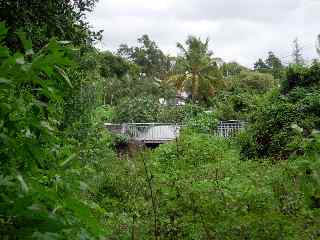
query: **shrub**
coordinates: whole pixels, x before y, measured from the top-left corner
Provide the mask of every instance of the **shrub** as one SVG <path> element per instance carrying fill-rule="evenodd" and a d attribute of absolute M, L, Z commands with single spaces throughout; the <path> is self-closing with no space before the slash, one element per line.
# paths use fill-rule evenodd
<path fill-rule="evenodd" d="M 271 74 L 261 73 L 246 71 L 241 71 L 239 75 L 235 77 L 234 77 L 232 86 L 237 89 L 241 89 L 250 90 L 259 93 L 263 93 L 276 87 L 277 87 L 277 82 L 273 77 Z"/>
<path fill-rule="evenodd" d="M 282 92 L 285 94 L 289 93 L 289 92 L 295 88 L 300 87 L 306 88 L 315 87 L 319 87 L 320 81 L 320 63 L 316 61 L 309 67 L 308 67 L 300 65 L 290 65 L 286 71 L 286 77 L 282 82 Z"/>
<path fill-rule="evenodd" d="M 282 92 L 287 95 L 273 94 L 261 99 L 262 100 L 254 110 L 250 120 L 251 124 L 247 132 L 241 136 L 240 141 L 242 157 L 246 158 L 262 158 L 271 157 L 274 159 L 287 159 L 292 152 L 303 154 L 304 150 L 299 146 L 299 142 L 303 136 L 309 136 L 313 129 L 320 129 L 320 120 L 319 109 L 320 105 L 319 80 L 319 62 L 314 62 L 311 67 L 307 67 L 298 65 L 291 65 L 287 70 L 286 78 L 282 84 Z M 291 126 L 299 126 L 297 128 Z"/>
<path fill-rule="evenodd" d="M 98 123 L 99 125 L 102 122 L 111 122 L 114 117 L 115 113 L 114 110 L 115 109 L 110 106 L 99 106 L 95 111 L 94 121 Z"/>
<path fill-rule="evenodd" d="M 311 91 L 305 95 L 305 97 L 298 101 L 297 104 L 297 108 L 300 113 L 301 111 L 302 117 L 302 121 L 300 125 L 305 130 L 307 134 L 311 133 L 312 129 L 320 129 L 320 91 L 318 90 L 314 90 L 316 91 Z"/>
<path fill-rule="evenodd" d="M 240 144 L 242 145 L 242 154 L 246 157 L 253 157 L 251 153 L 256 152 L 258 158 L 272 157 L 278 159 L 286 159 L 290 154 L 287 148 L 288 143 L 293 139 L 296 134 L 291 127 L 292 124 L 297 123 L 301 121 L 301 115 L 294 104 L 290 104 L 285 100 L 280 97 L 271 104 L 268 101 L 257 109 L 252 118 L 251 123 L 247 131 L 247 137 L 242 136 Z"/>
<path fill-rule="evenodd" d="M 251 111 L 254 107 L 256 105 L 255 100 L 256 102 L 256 96 L 251 93 L 245 92 L 238 92 L 223 92 L 217 96 L 211 99 L 211 104 L 216 118 L 222 121 L 233 120 L 248 120 Z"/>
<path fill-rule="evenodd" d="M 138 97 L 130 99 L 129 98 L 125 98 L 121 100 L 119 104 L 115 107 L 115 115 L 114 120 L 115 122 L 124 123 L 137 122 L 135 123 L 152 122 L 156 122 L 157 120 L 158 113 L 159 109 L 159 104 L 158 100 L 152 97 L 145 96 L 147 97 Z"/>
<path fill-rule="evenodd" d="M 196 132 L 201 133 L 214 134 L 214 133 L 218 126 L 219 121 L 215 118 L 215 113 L 211 112 L 205 112 L 201 114 L 200 114 L 195 117 L 190 119 L 186 124 L 186 128 L 190 129 Z"/>
<path fill-rule="evenodd" d="M 99 159 L 103 160 L 114 157 L 108 137 L 96 133 L 102 130 L 91 129 L 92 123 L 85 123 L 86 138 L 78 138 L 74 136 L 85 136 L 74 130 L 66 131 L 62 123 L 67 110 L 66 104 L 75 79 L 69 78 L 65 71 L 74 64 L 73 51 L 55 40 L 51 40 L 48 45 L 35 54 L 32 50 L 32 44 L 30 40 L 26 39 L 24 34 L 19 33 L 26 54 L 16 53 L 12 55 L 3 42 L 7 31 L 3 23 L 0 23 L 0 166 L 0 239 L 97 239 L 104 235 L 103 222 L 105 211 L 97 206 L 97 203 L 88 197 L 93 176 L 99 172 L 93 167 Z M 80 120 L 74 123 L 80 125 Z M 91 114 L 91 107 L 87 111 Z"/>
<path fill-rule="evenodd" d="M 319 110 L 320 104 L 319 99 L 320 97 L 319 90 L 307 91 L 300 89 L 292 90 L 287 96 L 272 96 L 263 100 L 263 102 L 253 112 L 247 132 L 243 134 L 239 140 L 241 147 L 242 156 L 245 158 L 264 158 L 271 157 L 275 159 L 287 159 L 291 153 L 296 151 L 299 152 L 299 144 L 292 144 L 302 138 L 301 137 L 310 135 L 313 129 L 320 129 L 320 119 Z M 301 129 L 301 131 L 297 131 L 291 126 L 298 125 Z"/>
<path fill-rule="evenodd" d="M 276 239 L 283 238 L 298 239 L 313 238 L 317 236 L 319 227 L 319 186 L 317 179 L 319 172 L 319 138 L 315 136 L 308 139 L 301 139 L 307 150 L 303 156 L 291 156 L 289 161 L 273 163 L 269 161 L 260 162 L 254 161 L 239 161 L 237 146 L 221 138 L 216 138 L 206 134 L 187 133 L 183 135 L 175 142 L 163 145 L 152 152 L 148 151 L 133 161 L 116 163 L 117 174 L 108 178 L 105 200 L 112 212 L 110 219 L 117 219 L 114 223 L 111 236 L 146 238 L 153 236 L 168 239 L 209 239 L 215 237 L 219 239 Z"/>
<path fill-rule="evenodd" d="M 198 114 L 203 113 L 204 109 L 201 106 L 189 103 L 183 106 L 173 106 L 175 107 L 167 106 L 161 107 L 159 112 L 158 115 L 158 120 L 159 122 L 170 123 L 184 123 L 191 119 L 192 118 L 197 116 Z"/>

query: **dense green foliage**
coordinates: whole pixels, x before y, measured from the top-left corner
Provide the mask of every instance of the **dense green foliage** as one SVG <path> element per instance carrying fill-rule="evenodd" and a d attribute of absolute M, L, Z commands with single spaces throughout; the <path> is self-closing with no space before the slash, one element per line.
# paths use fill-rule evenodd
<path fill-rule="evenodd" d="M 92 10 L 95 4 L 96 0 L 78 0 L 76 1 L 60 0 L 53 1 L 49 0 L 42 0 L 20 1 L 5 0 L 0 2 L 0 21 L 6 21 L 6 22 L 10 28 L 9 33 L 6 37 L 7 44 L 10 48 L 19 49 L 21 46 L 20 41 L 22 40 L 15 36 L 15 32 L 20 31 L 25 32 L 28 38 L 32 39 L 34 45 L 34 49 L 39 49 L 47 44 L 54 36 L 60 40 L 71 41 L 76 45 L 83 44 L 93 41 L 97 38 L 101 37 L 101 33 L 95 33 L 91 31 L 85 18 L 85 13 Z"/>
<path fill-rule="evenodd" d="M 242 66 L 236 62 L 232 62 L 228 63 L 224 63 L 221 68 L 221 70 L 223 74 L 224 77 L 234 76 L 240 74 L 241 71 L 248 71 L 248 69 L 246 67 Z"/>
<path fill-rule="evenodd" d="M 287 159 L 292 152 L 299 154 L 303 154 L 300 143 L 302 137 L 310 135 L 313 129 L 319 129 L 320 125 L 320 119 L 319 110 L 320 104 L 319 99 L 319 79 L 320 75 L 318 71 L 320 64 L 315 62 L 312 66 L 308 67 L 299 66 L 295 65 L 291 66 L 287 69 L 287 78 L 283 81 L 282 90 L 287 95 L 284 95 L 277 91 L 269 93 L 261 99 L 250 119 L 251 125 L 246 134 L 239 140 L 243 147 L 242 152 L 245 157 L 253 158 L 258 157 L 258 158 L 271 157 L 277 159 Z"/>
<path fill-rule="evenodd" d="M 204 108 L 200 106 L 192 104 L 187 104 L 183 106 L 164 106 L 159 103 L 158 99 L 153 96 L 142 96 L 144 97 L 127 98 L 123 98 L 116 106 L 114 110 L 114 114 L 111 120 L 115 122 L 122 123 L 131 123 L 129 122 L 141 123 L 145 122 L 146 123 L 158 122 L 165 123 L 185 123 L 191 119 L 199 114 L 204 112 Z"/>
<path fill-rule="evenodd" d="M 320 83 L 320 63 L 316 61 L 309 67 L 305 67 L 300 65 L 290 65 L 286 71 L 286 77 L 282 84 L 282 89 L 283 93 L 287 93 L 291 91 L 293 89 L 298 87 L 309 88 L 315 87 L 319 87 Z"/>
<path fill-rule="evenodd" d="M 264 73 L 268 73 L 272 74 L 275 79 L 282 79 L 284 74 L 284 67 L 280 59 L 278 57 L 277 58 L 273 52 L 269 52 L 268 54 L 268 58 L 264 61 L 261 59 L 258 60 L 254 65 L 254 69 L 259 72 Z"/>
<path fill-rule="evenodd" d="M 319 169 L 319 134 L 313 129 L 319 129 L 320 123 L 319 103 L 318 62 L 309 67 L 291 66 L 282 70 L 281 89 L 278 81 L 268 74 L 247 71 L 242 69 L 225 77 L 226 87 L 197 111 L 189 114 L 182 109 L 197 106 L 189 105 L 182 107 L 165 107 L 157 105 L 162 111 L 151 110 L 154 120 L 165 119 L 169 116 L 186 124 L 186 129 L 178 140 L 170 144 L 166 144 L 151 152 L 146 152 L 127 162 L 114 162 L 118 173 L 110 176 L 108 186 L 112 185 L 113 193 L 104 197 L 113 203 L 111 226 L 115 226 L 109 236 L 114 237 L 138 239 L 154 238 L 161 239 L 317 239 L 319 235 L 319 190 L 317 177 Z M 212 136 L 219 120 L 242 119 L 249 122 L 248 129 L 237 137 L 237 142 L 217 138 Z M 208 113 L 204 113 L 207 107 L 212 110 Z M 146 105 L 149 110 L 156 105 Z M 132 101 L 132 110 L 136 104 Z"/>
<path fill-rule="evenodd" d="M 149 73 L 147 76 L 144 72 L 147 66 L 138 61 L 137 63 L 131 59 L 126 59 L 108 52 L 104 52 L 100 54 L 100 75 L 106 79 L 104 87 L 104 103 L 107 104 L 116 105 L 128 98 L 143 97 L 152 95 L 155 98 L 172 99 L 175 94 L 175 90 L 164 84 L 159 80 L 157 72 L 153 71 L 154 74 Z M 148 59 L 149 59 L 149 56 L 143 56 Z M 160 67 L 156 65 L 155 67 Z"/>
<path fill-rule="evenodd" d="M 56 1 L 4 1 L 0 5 L 0 24 L 0 240 L 30 239 L 44 240 L 161 239 L 320 239 L 320 184 L 320 64 L 317 60 L 308 66 L 304 65 L 301 50 L 297 40 L 294 46 L 295 64 L 284 66 L 272 51 L 265 60 L 259 59 L 252 71 L 235 62 L 225 63 L 209 50 L 209 43 L 191 35 L 184 44 L 176 44 L 181 53 L 178 57 L 166 56 L 153 40 L 145 35 L 138 39 L 138 46 L 120 45 L 117 54 L 96 50 L 92 44 L 101 34 L 90 31 L 85 14 L 93 9 L 96 0 Z M 128 123 L 132 122 L 141 123 L 151 122 L 183 124 L 179 138 L 152 150 L 133 144 L 127 136 L 110 134 L 104 127 L 104 122 Z M 247 122 L 247 127 L 238 135 L 229 139 L 215 136 L 219 121 L 240 120 Z M 189 95 L 181 105 L 177 104 L 185 95 Z"/>
<path fill-rule="evenodd" d="M 0 235 L 2 239 L 96 239 L 106 231 L 103 227 L 104 211 L 90 197 L 90 191 L 94 191 L 99 180 L 85 177 L 101 174 L 101 163 L 97 169 L 97 163 L 103 159 L 115 157 L 111 149 L 111 138 L 98 127 L 94 127 L 94 108 L 102 102 L 91 98 L 88 103 L 83 101 L 89 96 L 93 97 L 97 90 L 98 78 L 94 81 L 93 75 L 85 74 L 86 68 L 80 67 L 84 58 L 87 64 L 90 58 L 87 54 L 79 55 L 79 52 L 63 46 L 59 42 L 52 40 L 36 54 L 32 54 L 32 42 L 24 38 L 20 38 L 24 48 L 25 55 L 20 53 L 10 54 L 4 43 L 7 31 L 3 23 L 0 26 L 1 55 L 0 64 L 0 120 L 0 154 L 1 158 L 0 167 L 0 185 L 1 189 L 0 204 Z"/>
<path fill-rule="evenodd" d="M 263 98 L 264 95 L 273 90 L 278 89 L 278 81 L 273 78 L 272 75 L 265 73 L 251 72 L 247 70 L 241 70 L 238 74 L 234 75 L 230 75 L 224 79 L 226 87 L 220 91 L 213 97 L 210 98 L 207 104 L 213 110 L 215 115 L 217 119 L 222 120 L 240 120 L 249 121 L 250 115 L 256 108 L 260 98 Z"/>
<path fill-rule="evenodd" d="M 120 123 L 127 122 L 135 122 L 139 123 L 148 122 L 156 122 L 157 120 L 157 114 L 159 106 L 159 105 L 156 98 L 145 96 L 147 97 L 133 98 L 127 98 L 122 100 L 116 107 L 116 112 L 115 121 Z"/>
<path fill-rule="evenodd" d="M 113 230 L 108 237 L 139 239 L 159 238 L 163 239 L 279 239 L 279 236 L 286 239 L 316 239 L 318 235 L 319 221 L 319 188 L 317 177 L 319 173 L 319 156 L 317 152 L 319 147 L 319 136 L 315 135 L 311 138 L 303 141 L 306 152 L 302 157 L 293 157 L 287 162 L 274 164 L 270 161 L 263 163 L 255 161 L 239 161 L 239 152 L 235 145 L 223 139 L 215 138 L 209 135 L 187 132 L 175 143 L 164 145 L 152 152 L 147 152 L 133 160 L 113 163 L 114 168 L 104 185 L 105 193 L 103 202 L 107 205 L 113 207 L 108 209 L 112 212 L 109 225 Z"/>
<path fill-rule="evenodd" d="M 237 76 L 233 77 L 231 84 L 231 88 L 235 89 L 239 89 L 247 91 L 249 91 L 257 93 L 264 93 L 271 89 L 277 87 L 277 81 L 269 74 L 260 73 L 247 71 L 241 71 Z"/>
<path fill-rule="evenodd" d="M 170 58 L 165 55 L 158 47 L 156 43 L 150 39 L 148 35 L 143 35 L 138 41 L 139 46 L 133 47 L 129 47 L 125 44 L 122 44 L 117 51 L 118 55 L 123 57 L 133 62 L 141 67 L 141 72 L 148 77 L 155 77 L 162 80 L 166 72 L 170 70 L 171 63 L 170 62 Z"/>
<path fill-rule="evenodd" d="M 190 103 L 185 104 L 187 105 L 179 106 L 169 106 L 161 107 L 158 112 L 158 120 L 159 122 L 170 123 L 185 123 L 203 113 L 204 113 L 205 109 L 204 107 Z"/>
<path fill-rule="evenodd" d="M 219 71 L 218 66 L 216 62 L 212 57 L 213 53 L 209 49 L 209 39 L 207 39 L 203 42 L 201 39 L 194 36 L 189 36 L 185 44 L 186 46 L 180 43 L 177 43 L 177 46 L 181 52 L 181 56 L 177 58 L 175 69 L 175 73 L 169 77 L 169 81 L 174 82 L 174 83 L 178 90 L 182 90 L 190 92 L 192 97 L 192 101 L 206 101 L 208 97 L 214 94 L 223 84 L 221 71 Z"/>

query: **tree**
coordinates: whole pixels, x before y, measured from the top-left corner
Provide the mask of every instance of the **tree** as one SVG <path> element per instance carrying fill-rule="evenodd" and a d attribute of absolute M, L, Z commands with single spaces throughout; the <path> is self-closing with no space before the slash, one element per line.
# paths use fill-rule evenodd
<path fill-rule="evenodd" d="M 122 98 L 127 97 L 134 97 L 146 95 L 152 95 L 156 97 L 165 97 L 165 98 L 173 96 L 175 93 L 172 88 L 172 86 L 169 90 L 169 86 L 165 86 L 159 81 L 155 78 L 147 76 L 141 75 L 141 66 L 139 66 L 133 62 L 118 55 L 115 55 L 107 51 L 100 54 L 100 72 L 101 76 L 105 79 L 104 94 L 104 100 L 105 104 L 117 104 Z"/>
<path fill-rule="evenodd" d="M 100 54 L 101 56 L 101 65 L 100 72 L 103 77 L 108 78 L 122 78 L 127 75 L 136 75 L 136 77 L 139 73 L 139 68 L 136 64 L 132 63 L 125 59 L 119 56 L 115 55 L 108 51 L 107 51 Z"/>
<path fill-rule="evenodd" d="M 179 58 L 177 65 L 180 66 L 180 73 L 176 74 L 171 78 L 176 82 L 176 86 L 182 88 L 186 90 L 191 90 L 192 96 L 193 101 L 200 100 L 205 100 L 209 95 L 213 95 L 216 90 L 223 85 L 222 75 L 216 63 L 212 58 L 213 53 L 208 49 L 209 45 L 209 39 L 207 39 L 202 43 L 201 39 L 193 36 L 189 36 L 186 42 L 185 41 L 186 46 L 180 43 L 177 43 L 177 46 L 180 50 L 182 54 Z"/>
<path fill-rule="evenodd" d="M 259 59 L 254 65 L 254 70 L 262 73 L 266 73 L 270 71 L 270 69 L 268 65 L 260 58 Z"/>
<path fill-rule="evenodd" d="M 232 62 L 228 63 L 224 63 L 221 68 L 221 70 L 223 74 L 224 77 L 234 76 L 240 74 L 240 72 L 244 70 L 248 70 L 247 68 L 241 65 L 236 62 Z"/>
<path fill-rule="evenodd" d="M 253 91 L 259 93 L 264 93 L 271 89 L 276 87 L 277 86 L 277 82 L 271 74 L 265 73 L 259 73 L 251 71 L 242 71 L 239 75 L 234 78 L 233 83 L 233 88 L 244 91 Z"/>
<path fill-rule="evenodd" d="M 303 65 L 304 63 L 303 55 L 302 53 L 302 49 L 299 43 L 299 41 L 297 37 L 295 40 L 294 38 L 293 45 L 293 55 L 292 53 L 293 58 L 293 62 L 294 64 Z"/>
<path fill-rule="evenodd" d="M 275 79 L 280 79 L 283 77 L 284 67 L 282 64 L 281 60 L 277 57 L 275 55 L 271 50 L 270 52 L 269 50 L 267 59 L 264 61 L 260 58 L 254 65 L 254 70 L 261 73 L 267 73 L 272 74 Z"/>
<path fill-rule="evenodd" d="M 96 39 L 101 38 L 101 32 L 95 33 L 91 31 L 85 17 L 85 13 L 92 10 L 97 0 L 78 0 L 74 1 L 66 0 L 38 0 L 20 1 L 5 0 L 0 2 L 0 22 L 4 20 L 9 28 L 10 33 L 7 39 L 7 43 L 11 49 L 21 49 L 20 41 L 13 32 L 22 31 L 26 33 L 28 38 L 31 38 L 34 44 L 33 49 L 37 50 L 46 45 L 52 37 L 62 40 L 72 41 L 76 45 L 85 44 L 90 43 Z"/>
<path fill-rule="evenodd" d="M 276 79 L 281 79 L 283 75 L 284 67 L 282 64 L 281 60 L 277 57 L 275 55 L 271 50 L 268 54 L 268 58 L 265 61 L 266 64 L 270 70 L 270 72 L 274 77 Z"/>
<path fill-rule="evenodd" d="M 282 83 L 282 92 L 285 94 L 296 88 L 319 88 L 320 84 L 320 63 L 316 61 L 314 61 L 310 67 L 299 65 L 290 65 L 286 70 L 286 78 Z"/>
<path fill-rule="evenodd" d="M 82 142 L 73 137 L 65 137 L 70 133 L 64 128 L 65 122 L 65 114 L 70 114 L 70 110 L 84 110 L 85 106 L 81 101 L 79 82 L 83 83 L 89 79 L 85 94 L 92 105 L 82 113 L 93 116 L 92 109 L 96 106 L 97 88 L 92 85 L 101 79 L 94 79 L 94 73 L 85 75 L 80 62 L 76 59 L 81 58 L 80 51 L 74 51 L 53 39 L 40 51 L 34 53 L 31 47 L 33 43 L 20 32 L 16 38 L 22 41 L 24 53 L 15 53 L 5 45 L 7 30 L 3 21 L 0 25 L 0 119 L 0 180 L 1 190 L 0 203 L 0 239 L 98 239 L 100 235 L 104 235 L 101 223 L 99 227 L 98 219 L 84 203 L 86 201 L 98 202 L 85 196 L 84 192 L 72 186 L 78 186 L 81 178 L 85 186 L 90 186 L 89 178 L 85 170 L 91 165 L 91 170 L 96 172 L 90 176 L 98 176 L 98 171 L 93 170 L 93 161 L 98 165 L 98 154 L 101 159 L 104 154 L 100 149 L 109 149 L 105 140 L 99 150 L 98 141 L 102 144 L 102 131 L 93 132 L 95 144 L 90 145 L 90 149 L 95 148 L 95 154 L 87 154 L 88 138 L 80 133 L 94 124 L 92 118 L 86 118 L 91 122 L 74 122 L 68 126 L 73 135 L 83 135 Z M 59 186 L 70 186 L 61 188 L 54 184 L 49 183 L 51 176 L 59 176 Z M 85 56 L 85 63 L 89 63 L 95 59 L 92 52 Z M 77 131 L 72 126 L 81 125 L 81 130 Z M 111 159 L 112 152 L 108 150 L 110 158 L 105 154 L 105 159 Z M 53 214 L 53 210 L 58 206 L 62 207 Z M 39 206 L 35 213 L 35 209 L 29 206 Z M 61 205 L 61 199 L 67 200 Z M 78 94 L 71 99 L 71 94 Z M 42 179 L 49 179 L 41 183 Z"/>
<path fill-rule="evenodd" d="M 148 35 L 144 35 L 138 39 L 138 46 L 134 47 L 130 47 L 126 44 L 121 44 L 117 52 L 118 55 L 127 59 L 133 62 L 141 67 L 142 73 L 149 77 L 154 77 L 162 79 L 167 72 L 170 67 L 170 61 L 168 57 L 160 50 L 155 42 L 150 39 Z"/>
<path fill-rule="evenodd" d="M 143 96 L 141 97 L 123 98 L 116 107 L 114 121 L 119 123 L 123 123 L 138 122 L 138 123 L 145 122 L 156 122 L 159 111 L 160 106 L 157 98 L 153 96 Z"/>

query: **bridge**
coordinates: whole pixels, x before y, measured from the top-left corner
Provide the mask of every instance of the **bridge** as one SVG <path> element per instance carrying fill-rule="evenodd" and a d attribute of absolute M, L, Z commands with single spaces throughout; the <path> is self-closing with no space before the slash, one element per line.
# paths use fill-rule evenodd
<path fill-rule="evenodd" d="M 181 130 L 184 126 L 180 124 L 162 123 L 125 123 L 121 124 L 105 123 L 105 127 L 112 133 L 121 134 L 127 135 L 130 139 L 130 140 L 140 142 L 146 144 L 158 144 L 165 143 L 171 141 L 175 139 L 179 136 Z M 241 121 L 231 120 L 233 121 L 223 121 L 219 122 L 218 126 L 214 134 L 218 136 L 229 138 L 239 132 L 245 127 L 245 123 Z"/>

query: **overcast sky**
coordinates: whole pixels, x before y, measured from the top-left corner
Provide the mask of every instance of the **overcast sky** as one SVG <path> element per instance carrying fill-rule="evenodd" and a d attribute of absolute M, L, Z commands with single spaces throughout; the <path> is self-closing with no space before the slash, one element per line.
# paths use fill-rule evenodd
<path fill-rule="evenodd" d="M 292 42 L 295 37 L 299 38 L 305 58 L 309 61 L 317 56 L 315 49 L 317 35 L 320 33 L 320 0 L 195 0 L 100 0 L 93 13 L 88 16 L 90 23 L 95 30 L 104 30 L 104 37 L 102 42 L 98 44 L 98 48 L 107 49 L 113 51 L 122 43 L 126 43 L 130 46 L 135 45 L 137 38 L 144 34 L 148 34 L 152 40 L 156 41 L 159 47 L 166 53 L 173 55 L 177 54 L 176 42 L 184 42 L 188 35 L 195 35 L 203 38 L 210 37 L 210 48 L 214 53 L 216 57 L 220 57 L 227 61 L 236 61 L 249 67 L 260 57 L 266 58 L 268 51 L 274 51 L 285 62 L 289 62 L 292 58 L 288 57 L 292 52 Z"/>

